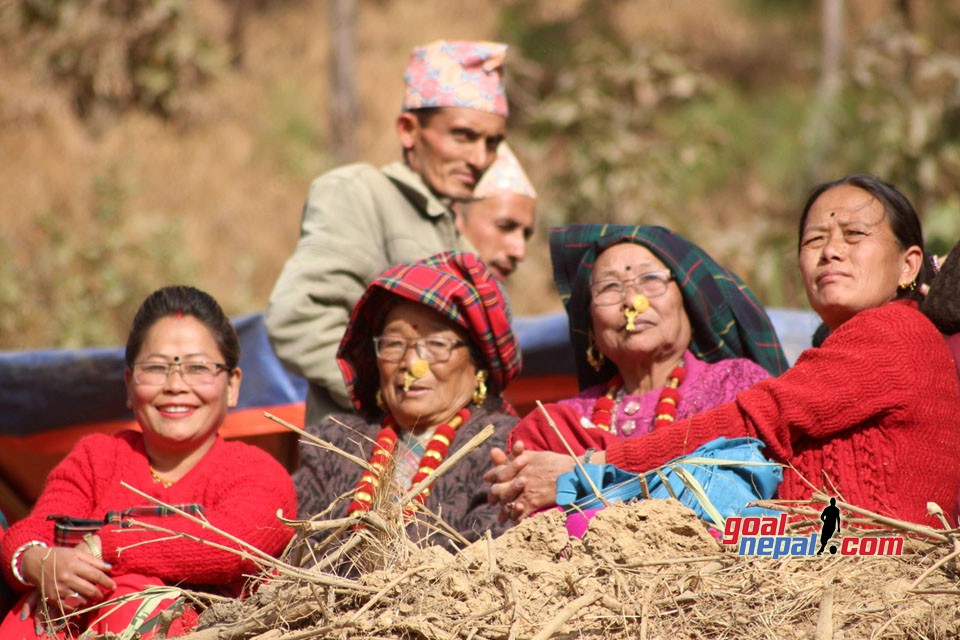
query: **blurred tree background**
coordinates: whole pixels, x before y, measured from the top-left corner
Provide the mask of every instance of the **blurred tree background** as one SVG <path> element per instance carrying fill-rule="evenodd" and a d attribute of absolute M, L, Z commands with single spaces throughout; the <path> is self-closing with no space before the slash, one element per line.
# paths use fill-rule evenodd
<path fill-rule="evenodd" d="M 162 283 L 188 282 L 211 291 L 232 314 L 260 311 L 297 237 L 300 209 L 310 179 L 349 157 L 383 164 L 398 157 L 393 122 L 402 92 L 402 72 L 411 46 L 440 38 L 498 39 L 511 44 L 508 63 L 511 142 L 541 193 L 539 227 L 529 257 L 510 283 L 519 315 L 558 309 L 545 241 L 547 227 L 570 222 L 652 223 L 673 227 L 741 274 L 768 306 L 806 307 L 795 265 L 796 221 L 807 190 L 816 182 L 855 172 L 874 172 L 904 189 L 922 212 L 929 248 L 944 254 L 960 237 L 960 2 L 950 0 L 514 0 L 442 3 L 378 0 L 0 0 L 0 334 L 0 349 L 118 345 L 141 298 Z"/>

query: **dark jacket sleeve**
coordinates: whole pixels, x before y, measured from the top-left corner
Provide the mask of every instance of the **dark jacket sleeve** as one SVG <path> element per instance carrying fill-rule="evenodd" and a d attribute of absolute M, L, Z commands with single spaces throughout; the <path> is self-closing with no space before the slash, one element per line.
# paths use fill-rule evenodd
<path fill-rule="evenodd" d="M 488 528 L 497 536 L 509 526 L 497 522 L 498 509 L 486 504 L 487 488 L 482 478 L 490 465 L 490 452 L 495 447 L 503 448 L 508 433 L 517 421 L 516 417 L 500 410 L 491 410 L 484 408 L 475 409 L 468 421 L 458 431 L 451 448 L 451 453 L 456 452 L 488 424 L 494 425 L 494 435 L 468 454 L 435 482 L 425 506 L 438 515 L 452 528 L 469 541 L 478 540 Z M 360 478 L 362 469 L 351 461 L 335 453 L 318 447 L 303 438 L 299 447 L 300 463 L 293 476 L 297 493 L 301 518 L 306 519 L 325 510 L 340 497 L 351 492 Z M 316 426 L 308 426 L 308 432 L 356 456 L 369 460 L 373 440 L 380 426 L 367 424 L 356 415 L 345 414 L 330 417 Z M 440 545 L 442 540 L 427 520 L 421 520 L 410 534 L 415 539 L 433 538 L 432 542 Z M 340 501 L 327 517 L 341 517 L 346 515 L 349 498 Z"/>
<path fill-rule="evenodd" d="M 347 458 L 318 446 L 302 436 L 299 446 L 300 461 L 293 478 L 298 500 L 300 519 L 307 519 L 327 509 L 342 495 L 352 491 L 362 474 L 362 468 Z M 369 425 L 361 418 L 352 414 L 341 414 L 328 417 L 318 424 L 306 426 L 308 433 L 328 442 L 353 455 L 368 460 L 372 446 L 370 441 L 376 437 L 377 425 Z M 345 516 L 349 499 L 344 499 L 327 516 L 338 517 Z"/>

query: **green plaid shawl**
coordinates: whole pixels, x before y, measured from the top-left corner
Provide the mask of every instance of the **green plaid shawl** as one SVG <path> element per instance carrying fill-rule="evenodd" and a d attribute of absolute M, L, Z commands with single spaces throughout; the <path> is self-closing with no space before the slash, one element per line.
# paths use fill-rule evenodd
<path fill-rule="evenodd" d="M 584 224 L 550 229 L 550 245 L 556 286 L 569 317 L 571 343 L 574 349 L 580 389 L 607 382 L 618 372 L 609 360 L 598 373 L 586 361 L 590 323 L 590 278 L 597 256 L 609 246 L 622 242 L 634 242 L 647 248 L 669 268 L 681 289 L 693 333 L 690 349 L 695 356 L 708 362 L 739 357 L 750 358 L 776 376 L 789 368 L 773 326 L 758 300 L 737 275 L 719 265 L 701 248 L 668 229 L 650 226 Z"/>

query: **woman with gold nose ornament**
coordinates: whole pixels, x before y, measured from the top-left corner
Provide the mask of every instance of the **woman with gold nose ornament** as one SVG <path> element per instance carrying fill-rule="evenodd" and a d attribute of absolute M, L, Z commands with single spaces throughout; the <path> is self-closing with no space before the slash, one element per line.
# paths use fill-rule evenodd
<path fill-rule="evenodd" d="M 785 371 L 788 365 L 770 321 L 755 297 L 736 275 L 720 266 L 701 248 L 666 228 L 647 226 L 575 225 L 551 230 L 550 242 L 556 284 L 567 313 L 581 391 L 577 396 L 546 406 L 578 457 L 593 449 L 604 450 L 609 442 L 639 437 L 732 399 L 740 391 L 761 380 Z M 546 477 L 569 471 L 570 460 L 540 410 L 524 418 L 510 434 L 511 462 L 524 452 L 549 451 L 565 455 L 556 457 L 556 473 L 540 474 Z M 487 480 L 493 483 L 490 500 L 501 502 L 505 517 L 521 518 L 532 510 L 510 498 L 518 493 L 509 483 L 518 466 L 506 465 L 508 455 L 496 451 Z M 553 490 L 549 478 L 543 482 L 547 490 Z"/>

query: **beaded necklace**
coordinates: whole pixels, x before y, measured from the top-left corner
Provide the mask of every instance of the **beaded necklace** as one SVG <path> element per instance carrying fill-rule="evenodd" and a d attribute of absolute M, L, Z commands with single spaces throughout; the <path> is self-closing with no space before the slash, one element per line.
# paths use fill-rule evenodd
<path fill-rule="evenodd" d="M 395 428 L 397 424 L 392 415 L 387 415 L 384 419 L 382 428 L 377 435 L 370 461 L 370 470 L 365 471 L 355 488 L 354 497 L 348 508 L 349 515 L 359 511 L 370 511 L 375 491 L 381 485 L 380 476 L 392 456 L 397 444 L 398 436 Z M 420 461 L 418 470 L 412 478 L 410 486 L 415 486 L 437 468 L 446 456 L 458 428 L 470 418 L 471 412 L 467 407 L 459 411 L 449 422 L 439 425 L 432 436 Z M 417 502 L 423 504 L 432 489 L 428 485 L 416 497 Z"/>
<path fill-rule="evenodd" d="M 675 421 L 680 396 L 678 388 L 685 378 L 685 369 L 682 359 L 671 373 L 666 386 L 662 389 L 656 406 L 653 427 L 655 429 L 671 424 Z M 595 402 L 591 419 L 593 425 L 609 432 L 614 421 L 613 411 L 616 403 L 615 399 L 623 384 L 622 376 L 616 375 L 608 384 L 605 394 L 599 397 Z"/>
<path fill-rule="evenodd" d="M 149 469 L 154 482 L 161 485 L 165 488 L 170 488 L 176 481 L 163 478 L 154 468 L 152 464 L 148 464 Z"/>

